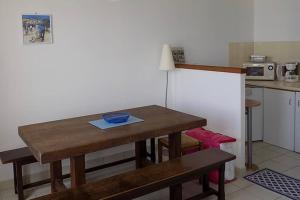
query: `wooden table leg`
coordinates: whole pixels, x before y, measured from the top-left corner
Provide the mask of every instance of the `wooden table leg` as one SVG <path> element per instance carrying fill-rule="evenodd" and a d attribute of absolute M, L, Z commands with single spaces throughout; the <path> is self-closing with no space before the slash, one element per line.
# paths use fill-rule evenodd
<path fill-rule="evenodd" d="M 146 141 L 138 141 L 140 142 L 135 142 L 135 147 L 136 163 L 136 168 L 140 168 L 144 167 L 145 160 L 147 159 L 147 152 L 146 145 Z"/>
<path fill-rule="evenodd" d="M 155 138 L 151 138 L 150 143 L 151 143 L 150 147 L 151 145 L 151 155 L 150 153 L 151 157 L 151 160 L 154 164 L 156 161 L 156 149 Z"/>
<path fill-rule="evenodd" d="M 181 156 L 181 132 L 177 132 L 179 133 L 174 133 L 169 135 L 168 137 L 169 145 L 169 160 L 174 159 Z M 170 187 L 170 200 L 182 200 L 182 185 L 180 184 L 173 186 Z"/>
<path fill-rule="evenodd" d="M 70 165 L 71 183 L 71 187 L 73 188 L 77 188 L 77 187 L 86 183 L 85 174 L 85 155 L 80 155 L 82 156 L 78 156 L 72 157 L 70 159 Z"/>
<path fill-rule="evenodd" d="M 225 164 L 224 164 L 220 166 L 219 171 L 219 176 L 218 191 L 218 200 L 225 200 Z"/>
<path fill-rule="evenodd" d="M 163 147 L 162 143 L 158 140 L 158 163 L 161 163 L 163 161 L 163 157 L 162 159 L 163 155 Z"/>
<path fill-rule="evenodd" d="M 66 189 L 66 188 L 63 183 L 62 172 L 62 162 L 60 161 L 56 161 L 51 163 L 50 164 L 50 168 L 51 186 L 51 192 L 53 193 L 61 191 Z"/>

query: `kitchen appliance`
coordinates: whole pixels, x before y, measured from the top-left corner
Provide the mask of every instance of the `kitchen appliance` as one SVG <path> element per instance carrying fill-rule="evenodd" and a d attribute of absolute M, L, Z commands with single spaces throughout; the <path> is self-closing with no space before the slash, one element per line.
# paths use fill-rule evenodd
<path fill-rule="evenodd" d="M 266 56 L 260 55 L 251 55 L 250 57 L 250 61 L 256 63 L 265 63 L 267 58 Z"/>
<path fill-rule="evenodd" d="M 246 79 L 249 80 L 275 80 L 275 63 L 256 63 L 250 62 L 252 63 L 247 63 L 243 64 L 243 68 L 247 69 L 246 70 Z"/>
<path fill-rule="evenodd" d="M 279 64 L 277 64 L 276 71 L 277 80 L 282 81 L 286 80 L 285 79 L 285 75 L 286 71 L 285 65 Z"/>
<path fill-rule="evenodd" d="M 285 81 L 290 82 L 297 82 L 299 80 L 298 71 L 298 67 L 297 69 L 298 63 L 288 63 L 286 64 L 285 65 L 286 70 L 285 77 Z"/>

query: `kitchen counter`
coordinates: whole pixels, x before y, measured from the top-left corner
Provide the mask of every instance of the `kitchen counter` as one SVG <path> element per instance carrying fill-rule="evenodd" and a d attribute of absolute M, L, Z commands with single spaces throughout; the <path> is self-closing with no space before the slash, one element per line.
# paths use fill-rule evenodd
<path fill-rule="evenodd" d="M 300 81 L 292 83 L 283 81 L 246 81 L 246 86 L 252 86 L 268 88 L 274 89 L 285 90 L 291 91 L 300 92 Z"/>

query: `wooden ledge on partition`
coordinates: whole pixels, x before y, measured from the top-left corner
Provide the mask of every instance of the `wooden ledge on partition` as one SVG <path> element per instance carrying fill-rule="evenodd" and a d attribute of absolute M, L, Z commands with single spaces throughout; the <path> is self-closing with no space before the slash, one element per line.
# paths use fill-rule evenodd
<path fill-rule="evenodd" d="M 222 72 L 229 73 L 244 74 L 246 73 L 246 69 L 239 67 L 234 67 L 216 66 L 208 66 L 204 65 L 186 64 L 176 64 L 176 68 L 185 69 L 200 70 L 207 71 Z"/>

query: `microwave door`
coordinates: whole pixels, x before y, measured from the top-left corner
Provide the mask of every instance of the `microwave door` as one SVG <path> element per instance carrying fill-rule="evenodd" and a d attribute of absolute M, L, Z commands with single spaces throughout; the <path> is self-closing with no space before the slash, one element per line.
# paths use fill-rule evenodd
<path fill-rule="evenodd" d="M 247 76 L 256 77 L 263 77 L 264 75 L 264 67 L 247 67 L 247 71 L 246 72 Z"/>

